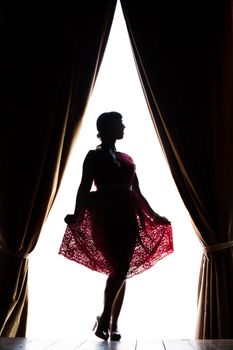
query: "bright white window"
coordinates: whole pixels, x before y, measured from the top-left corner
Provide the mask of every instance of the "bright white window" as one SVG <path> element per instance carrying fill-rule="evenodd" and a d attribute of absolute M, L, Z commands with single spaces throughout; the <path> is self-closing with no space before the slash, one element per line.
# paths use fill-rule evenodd
<path fill-rule="evenodd" d="M 96 316 L 101 310 L 106 276 L 89 270 L 84 267 L 66 259 L 57 253 L 65 230 L 64 216 L 73 212 L 76 194 L 81 177 L 82 161 L 88 150 L 95 147 L 98 143 L 95 123 L 98 115 L 105 111 L 115 110 L 123 114 L 126 127 L 124 139 L 117 142 L 117 148 L 131 155 L 135 162 L 142 192 L 156 212 L 171 219 L 173 226 L 175 252 L 158 263 L 150 270 L 128 280 L 125 300 L 119 322 L 120 329 L 124 338 L 193 338 L 195 334 L 198 277 L 201 258 L 201 246 L 194 232 L 188 213 L 183 204 L 172 178 L 155 132 L 143 94 L 136 69 L 121 8 L 118 2 L 110 37 L 99 75 L 85 115 L 81 130 L 69 162 L 63 182 L 55 203 L 42 231 L 38 244 L 29 259 L 29 312 L 27 337 L 63 337 L 82 338 L 90 335 Z"/>

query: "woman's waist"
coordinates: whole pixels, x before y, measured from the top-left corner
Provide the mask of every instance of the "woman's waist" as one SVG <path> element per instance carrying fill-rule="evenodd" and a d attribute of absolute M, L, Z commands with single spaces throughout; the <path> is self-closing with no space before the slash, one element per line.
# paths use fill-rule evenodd
<path fill-rule="evenodd" d="M 125 190 L 132 191 L 133 189 L 132 185 L 128 184 L 105 184 L 96 186 L 97 187 L 97 191 L 109 191 L 110 189 L 110 191 L 114 190 L 112 191 Z"/>

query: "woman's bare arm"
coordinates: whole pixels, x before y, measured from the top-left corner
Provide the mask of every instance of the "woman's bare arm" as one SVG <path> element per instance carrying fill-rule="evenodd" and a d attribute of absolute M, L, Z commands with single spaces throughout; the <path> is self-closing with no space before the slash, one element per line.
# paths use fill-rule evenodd
<path fill-rule="evenodd" d="M 94 151 L 89 151 L 84 160 L 83 165 L 81 181 L 77 192 L 75 205 L 74 214 L 68 214 L 65 218 L 65 222 L 69 224 L 73 222 L 75 218 L 75 217 L 85 204 L 88 197 L 88 195 L 91 189 L 94 177 Z"/>

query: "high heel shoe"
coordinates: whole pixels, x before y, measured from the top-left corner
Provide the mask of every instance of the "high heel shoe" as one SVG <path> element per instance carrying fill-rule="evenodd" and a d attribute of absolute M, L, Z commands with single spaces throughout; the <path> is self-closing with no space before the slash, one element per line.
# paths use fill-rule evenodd
<path fill-rule="evenodd" d="M 110 334 L 110 340 L 113 341 L 119 341 L 121 339 L 121 335 L 117 328 L 117 325 L 112 323 L 111 321 Z"/>
<path fill-rule="evenodd" d="M 101 324 L 101 320 L 100 316 L 97 316 L 96 319 L 93 329 L 94 332 L 95 330 L 95 335 L 100 338 L 106 341 L 106 339 L 107 341 L 109 337 L 108 328 L 107 330 L 104 326 L 103 328 L 103 324 Z"/>
<path fill-rule="evenodd" d="M 113 341 L 119 341 L 121 339 L 121 335 L 116 329 L 115 331 L 111 331 L 110 336 L 110 340 Z"/>

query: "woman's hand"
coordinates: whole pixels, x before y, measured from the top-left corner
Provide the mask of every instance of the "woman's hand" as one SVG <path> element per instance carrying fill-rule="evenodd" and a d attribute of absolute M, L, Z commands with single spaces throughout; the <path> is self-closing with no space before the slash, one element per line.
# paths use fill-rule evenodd
<path fill-rule="evenodd" d="M 64 219 L 65 222 L 69 225 L 74 223 L 75 221 L 75 217 L 77 217 L 73 214 L 67 214 L 65 218 Z"/>
<path fill-rule="evenodd" d="M 164 216 L 160 218 L 161 221 L 166 224 L 171 224 L 171 221 L 170 221 L 165 217 Z"/>
<path fill-rule="evenodd" d="M 166 217 L 162 216 L 161 216 L 156 213 L 154 217 L 154 219 L 158 221 L 162 224 L 171 224 L 171 223 Z"/>

